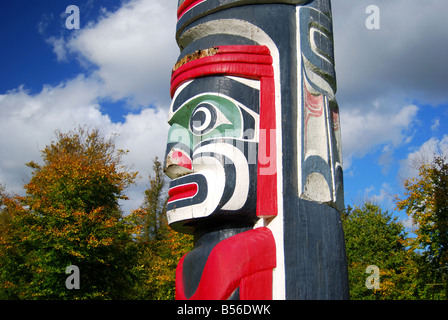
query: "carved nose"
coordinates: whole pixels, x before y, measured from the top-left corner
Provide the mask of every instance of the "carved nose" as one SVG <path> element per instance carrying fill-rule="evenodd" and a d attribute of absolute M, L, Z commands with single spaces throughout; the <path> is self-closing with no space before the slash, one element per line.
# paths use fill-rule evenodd
<path fill-rule="evenodd" d="M 174 179 L 179 177 L 193 172 L 192 167 L 192 161 L 189 155 L 185 151 L 178 149 L 172 149 L 168 154 L 166 160 L 166 165 L 164 171 L 166 175 L 172 179 Z"/>

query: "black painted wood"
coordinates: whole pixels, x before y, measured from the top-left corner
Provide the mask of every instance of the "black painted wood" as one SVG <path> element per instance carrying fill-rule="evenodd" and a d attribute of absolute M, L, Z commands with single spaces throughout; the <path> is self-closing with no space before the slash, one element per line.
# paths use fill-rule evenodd
<path fill-rule="evenodd" d="M 344 238 L 340 214 L 337 210 L 328 206 L 296 198 L 289 201 L 285 200 L 284 246 L 285 252 L 286 294 L 286 299 L 309 299 L 314 300 L 319 299 L 336 300 L 349 298 L 347 269 Z"/>

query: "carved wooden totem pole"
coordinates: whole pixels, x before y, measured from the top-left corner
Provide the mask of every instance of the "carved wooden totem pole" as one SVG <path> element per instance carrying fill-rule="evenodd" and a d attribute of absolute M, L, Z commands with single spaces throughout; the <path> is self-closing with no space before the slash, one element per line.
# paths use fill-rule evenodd
<path fill-rule="evenodd" d="M 184 256 L 179 263 L 176 273 L 176 299 L 345 299 L 349 297 L 344 240 L 339 212 L 344 208 L 339 118 L 339 111 L 335 98 L 336 86 L 330 0 L 179 0 L 176 38 L 182 53 L 172 71 L 171 86 L 172 102 L 169 115 L 170 128 L 167 145 L 165 172 L 171 179 L 168 204 L 168 222 L 175 231 L 194 234 L 194 250 Z"/>

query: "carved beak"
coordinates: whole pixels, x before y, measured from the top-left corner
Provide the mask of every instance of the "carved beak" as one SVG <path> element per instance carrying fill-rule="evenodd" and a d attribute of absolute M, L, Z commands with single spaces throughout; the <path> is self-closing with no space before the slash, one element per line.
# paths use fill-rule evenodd
<path fill-rule="evenodd" d="M 166 160 L 166 165 L 164 169 L 165 174 L 171 179 L 175 179 L 180 177 L 194 172 L 192 166 L 192 160 L 188 154 L 182 149 L 173 148 L 168 154 Z"/>

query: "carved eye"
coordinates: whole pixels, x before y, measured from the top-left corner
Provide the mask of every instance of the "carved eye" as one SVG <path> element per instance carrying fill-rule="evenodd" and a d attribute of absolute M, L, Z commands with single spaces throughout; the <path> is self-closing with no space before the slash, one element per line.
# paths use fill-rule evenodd
<path fill-rule="evenodd" d="M 198 105 L 193 112 L 190 121 L 190 130 L 196 135 L 202 135 L 206 134 L 210 132 L 217 127 L 222 124 L 232 124 L 218 108 L 212 104 L 207 102 L 203 102 Z"/>

